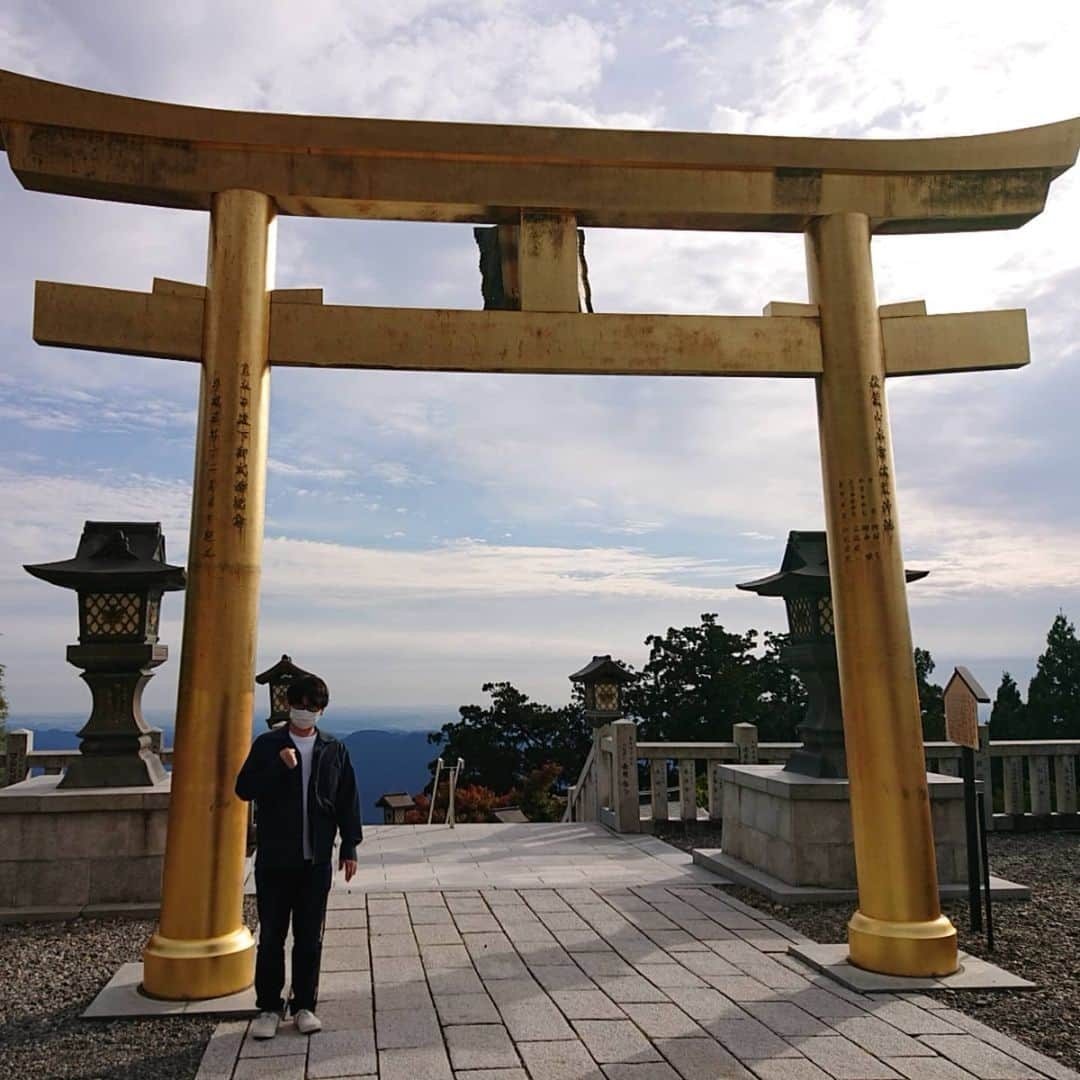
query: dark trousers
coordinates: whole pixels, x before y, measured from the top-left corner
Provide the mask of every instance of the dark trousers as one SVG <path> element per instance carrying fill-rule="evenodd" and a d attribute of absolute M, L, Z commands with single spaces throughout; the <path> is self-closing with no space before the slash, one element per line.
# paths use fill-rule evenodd
<path fill-rule="evenodd" d="M 282 993 L 285 979 L 284 947 L 291 916 L 293 934 L 291 1011 L 295 1014 L 301 1009 L 314 1009 L 316 1004 L 322 945 L 322 933 L 328 893 L 331 885 L 332 867 L 330 863 L 314 864 L 309 861 L 293 867 L 256 867 L 255 874 L 259 923 L 259 938 L 255 972 L 256 1006 L 261 1011 L 283 1011 Z"/>

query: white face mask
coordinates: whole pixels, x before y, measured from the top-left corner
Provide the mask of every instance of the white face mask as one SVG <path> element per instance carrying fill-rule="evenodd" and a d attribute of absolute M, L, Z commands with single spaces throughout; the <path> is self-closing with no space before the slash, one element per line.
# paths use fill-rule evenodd
<path fill-rule="evenodd" d="M 300 729 L 310 729 L 314 726 L 320 714 L 317 712 L 294 708 L 290 708 L 290 722 L 296 727 Z"/>

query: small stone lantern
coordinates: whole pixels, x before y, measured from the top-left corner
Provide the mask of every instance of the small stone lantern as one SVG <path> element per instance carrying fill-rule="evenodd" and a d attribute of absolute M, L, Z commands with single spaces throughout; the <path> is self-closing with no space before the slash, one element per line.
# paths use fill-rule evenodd
<path fill-rule="evenodd" d="M 764 578 L 737 585 L 739 589 L 765 596 L 780 596 L 785 600 L 789 626 L 789 640 L 781 650 L 780 660 L 795 670 L 807 690 L 809 703 L 805 720 L 798 728 L 804 744 L 789 757 L 785 771 L 821 778 L 845 778 L 847 774 L 842 712 L 826 536 L 824 531 L 791 531 L 779 572 Z M 928 571 L 906 570 L 906 581 L 911 582 L 927 576 Z"/>
<path fill-rule="evenodd" d="M 74 559 L 23 567 L 33 576 L 79 593 L 79 644 L 67 646 L 67 662 L 84 670 L 82 676 L 93 696 L 92 714 L 80 732 L 80 756 L 68 767 L 58 786 L 64 788 L 113 787 L 152 785 L 164 779 L 166 774 L 158 755 L 151 750 L 151 730 L 141 714 L 141 694 L 154 673 L 150 670 L 167 660 L 168 647 L 157 643 L 162 594 L 185 588 L 185 569 L 165 562 L 165 543 L 159 522 L 86 522 Z"/>
<path fill-rule="evenodd" d="M 269 684 L 270 706 L 270 714 L 266 719 L 267 726 L 272 728 L 289 719 L 289 708 L 287 693 L 289 684 L 297 679 L 311 676 L 311 673 L 295 665 L 287 654 L 283 654 L 280 660 L 271 667 L 256 676 L 255 680 L 258 685 Z"/>
<path fill-rule="evenodd" d="M 585 716 L 597 727 L 621 719 L 624 714 L 622 687 L 633 680 L 633 676 L 609 655 L 593 656 L 592 661 L 580 670 L 569 676 L 570 681 L 581 684 L 584 692 Z"/>

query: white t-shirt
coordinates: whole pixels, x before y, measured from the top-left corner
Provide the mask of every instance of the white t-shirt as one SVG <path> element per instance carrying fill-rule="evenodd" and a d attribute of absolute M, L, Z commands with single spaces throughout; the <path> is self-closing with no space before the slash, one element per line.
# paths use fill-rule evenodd
<path fill-rule="evenodd" d="M 301 787 L 303 837 L 303 856 L 305 860 L 313 858 L 312 848 L 308 817 L 308 789 L 310 781 L 314 746 L 316 732 L 313 726 L 309 735 L 298 735 L 295 730 L 290 730 L 290 735 L 296 746 L 300 760 L 302 786 Z"/>

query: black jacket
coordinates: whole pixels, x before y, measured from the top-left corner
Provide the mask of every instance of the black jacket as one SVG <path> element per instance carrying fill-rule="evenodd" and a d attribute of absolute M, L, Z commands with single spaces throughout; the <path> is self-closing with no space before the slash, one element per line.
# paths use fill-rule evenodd
<path fill-rule="evenodd" d="M 303 862 L 301 796 L 302 772 L 300 764 L 290 769 L 281 758 L 280 751 L 287 747 L 296 748 L 286 723 L 256 738 L 236 780 L 235 790 L 239 799 L 256 802 L 257 863 L 262 866 L 290 866 Z M 308 792 L 308 815 L 314 863 L 330 862 L 336 830 L 341 832 L 340 859 L 356 859 L 356 846 L 362 839 L 361 811 L 354 771 L 345 745 L 326 733 L 316 730 Z"/>

